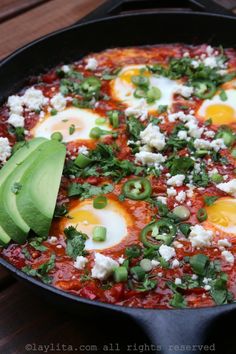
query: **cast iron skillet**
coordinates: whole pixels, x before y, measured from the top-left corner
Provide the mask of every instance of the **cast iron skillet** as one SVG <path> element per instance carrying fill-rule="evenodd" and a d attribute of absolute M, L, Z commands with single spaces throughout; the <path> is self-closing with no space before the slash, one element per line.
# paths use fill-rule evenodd
<path fill-rule="evenodd" d="M 145 13 L 134 15 L 123 15 L 85 22 L 56 32 L 40 39 L 20 49 L 1 62 L 0 67 L 0 103 L 10 95 L 16 93 L 24 84 L 26 78 L 44 71 L 60 63 L 74 61 L 89 53 L 103 50 L 112 47 L 181 42 L 192 44 L 208 43 L 213 45 L 236 46 L 236 18 L 225 13 L 224 14 L 193 12 L 164 11 L 157 13 Z M 0 263 L 16 276 L 30 284 L 39 293 L 44 295 L 67 310 L 88 315 L 92 314 L 129 317 L 141 325 L 153 343 L 157 345 L 159 354 L 161 349 L 163 354 L 172 353 L 196 353 L 202 351 L 195 349 L 177 349 L 172 345 L 192 345 L 217 342 L 222 338 L 224 348 L 215 346 L 218 353 L 222 353 L 223 349 L 225 353 L 235 352 L 234 334 L 228 331 L 227 327 L 236 313 L 236 304 L 224 305 L 210 308 L 158 310 L 129 308 L 93 301 L 72 295 L 42 283 L 18 270 L 4 259 L 0 259 Z M 198 5 L 203 8 L 206 3 L 211 5 L 213 10 L 218 10 L 210 1 L 198 0 L 191 0 L 191 4 Z M 229 349 L 226 345 L 232 341 Z"/>

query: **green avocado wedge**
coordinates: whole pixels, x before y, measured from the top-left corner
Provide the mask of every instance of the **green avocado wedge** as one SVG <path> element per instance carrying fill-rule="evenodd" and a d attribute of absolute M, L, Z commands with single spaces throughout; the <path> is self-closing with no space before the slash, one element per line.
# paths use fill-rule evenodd
<path fill-rule="evenodd" d="M 31 142 L 26 142 L 24 146 L 19 149 L 6 163 L 0 171 L 0 201 L 1 199 L 0 208 L 0 242 L 5 245 L 10 242 L 11 238 L 20 243 L 24 242 L 26 236 L 29 230 L 28 226 L 24 223 L 22 224 L 24 229 L 20 229 L 15 223 L 18 214 L 16 211 L 16 215 L 17 216 L 13 215 L 14 221 L 10 218 L 8 214 L 6 219 L 6 212 L 4 206 L 5 197 L 3 197 L 3 193 L 5 196 L 5 185 L 11 178 L 10 176 L 14 174 L 21 166 L 41 145 L 47 141 L 47 139 L 41 138 L 37 138 L 30 141 Z M 7 223 L 10 219 L 10 224 Z M 13 230 L 11 227 L 12 224 Z"/>
<path fill-rule="evenodd" d="M 30 229 L 32 229 L 38 236 L 47 236 L 50 228 L 54 212 L 64 164 L 66 152 L 65 146 L 59 142 L 51 140 L 52 141 L 48 141 L 48 147 L 43 149 L 31 167 L 27 169 L 20 180 L 21 188 L 16 195 L 16 202 L 18 210 L 21 216 Z"/>

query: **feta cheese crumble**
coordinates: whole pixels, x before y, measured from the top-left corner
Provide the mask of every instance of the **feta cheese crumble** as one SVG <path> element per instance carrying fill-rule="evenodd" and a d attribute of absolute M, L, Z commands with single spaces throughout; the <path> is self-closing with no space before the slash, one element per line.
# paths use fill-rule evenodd
<path fill-rule="evenodd" d="M 95 261 L 94 265 L 92 269 L 92 274 L 91 272 L 92 277 L 101 280 L 105 280 L 113 273 L 114 269 L 114 268 L 119 266 L 119 263 L 111 258 L 100 253 L 95 253 Z"/>
<path fill-rule="evenodd" d="M 97 69 L 98 65 L 98 61 L 94 58 L 89 58 L 87 62 L 87 65 L 85 67 L 86 70 L 90 70 L 93 71 Z"/>
<path fill-rule="evenodd" d="M 226 251 L 222 251 L 221 255 L 222 255 L 226 262 L 230 263 L 234 263 L 234 255 L 229 251 L 228 251 L 224 250 Z"/>
<path fill-rule="evenodd" d="M 134 116 L 142 121 L 144 121 L 148 116 L 148 110 L 146 104 L 146 100 L 143 98 L 141 98 L 137 104 L 137 105 L 130 107 L 126 108 L 125 113 L 126 116 L 128 117 L 133 115 Z"/>
<path fill-rule="evenodd" d="M 74 267 L 80 270 L 84 269 L 88 261 L 88 259 L 86 257 L 82 256 L 77 256 L 76 261 L 74 263 Z"/>
<path fill-rule="evenodd" d="M 181 174 L 176 174 L 178 175 L 173 176 L 167 180 L 167 185 L 175 186 L 179 186 L 178 187 L 183 185 L 183 182 L 185 178 L 185 175 Z"/>
<path fill-rule="evenodd" d="M 235 197 L 236 197 L 236 179 L 233 179 L 228 182 L 217 184 L 217 188 Z"/>
<path fill-rule="evenodd" d="M 217 241 L 218 246 L 223 247 L 230 247 L 233 245 L 228 241 L 229 240 L 225 238 L 223 239 L 218 240 L 218 243 Z"/>
<path fill-rule="evenodd" d="M 163 155 L 159 153 L 155 153 L 144 151 L 140 151 L 140 152 L 135 154 L 135 161 L 138 162 L 139 162 L 144 165 L 150 166 L 154 166 L 158 168 L 160 164 L 164 162 L 167 159 Z"/>
<path fill-rule="evenodd" d="M 24 117 L 18 114 L 12 113 L 9 117 L 7 121 L 8 123 L 15 127 L 24 127 Z"/>
<path fill-rule="evenodd" d="M 2 162 L 6 162 L 6 160 L 9 156 L 10 158 L 11 153 L 11 149 L 8 138 L 0 137 L 0 161 Z"/>
<path fill-rule="evenodd" d="M 58 111 L 64 110 L 66 106 L 66 99 L 61 93 L 57 93 L 57 94 L 53 96 L 50 100 L 50 102 L 53 108 L 57 110 Z"/>
<path fill-rule="evenodd" d="M 161 245 L 159 249 L 159 252 L 162 258 L 166 261 L 168 261 L 176 255 L 175 249 L 172 247 L 165 245 Z"/>
<path fill-rule="evenodd" d="M 159 127 L 150 123 L 140 134 L 140 136 L 141 142 L 146 144 L 149 146 L 154 148 L 159 151 L 163 150 L 163 149 L 165 146 L 165 138 L 164 134 L 161 133 Z"/>
<path fill-rule="evenodd" d="M 189 239 L 193 247 L 201 247 L 210 246 L 213 237 L 213 233 L 211 230 L 207 230 L 205 229 L 200 225 L 196 225 L 191 227 L 191 231 L 189 235 Z"/>
<path fill-rule="evenodd" d="M 22 97 L 22 102 L 28 109 L 33 110 L 40 110 L 42 106 L 48 103 L 48 98 L 47 98 L 44 96 L 42 91 L 33 87 L 27 89 Z"/>

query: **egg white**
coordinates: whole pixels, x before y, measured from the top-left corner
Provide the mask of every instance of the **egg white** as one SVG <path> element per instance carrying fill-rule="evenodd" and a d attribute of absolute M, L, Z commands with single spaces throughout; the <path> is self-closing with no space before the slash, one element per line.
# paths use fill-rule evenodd
<path fill-rule="evenodd" d="M 70 219 L 68 219 L 64 227 L 73 226 L 78 230 L 84 233 L 89 237 L 85 245 L 85 250 L 103 250 L 114 246 L 120 243 L 128 235 L 127 227 L 132 224 L 132 220 L 130 216 L 119 203 L 113 200 L 108 199 L 108 203 L 106 207 L 102 209 L 94 209 L 92 200 L 87 200 L 80 202 L 74 207 L 69 212 Z M 95 226 L 102 226 L 106 228 L 107 232 L 106 236 L 106 240 L 101 242 L 93 241 L 92 236 L 93 230 Z"/>
<path fill-rule="evenodd" d="M 78 108 L 72 107 L 74 108 L 67 108 L 64 110 L 59 112 L 55 115 L 51 115 L 49 114 L 39 121 L 36 125 L 30 132 L 33 137 L 44 137 L 50 139 L 51 135 L 55 132 L 60 132 L 63 137 L 63 142 L 67 143 L 72 141 L 79 140 L 91 140 L 89 135 L 92 128 L 98 126 L 103 129 L 110 130 L 109 123 L 101 125 L 96 124 L 96 120 L 99 118 L 105 118 L 89 109 L 84 109 Z M 75 126 L 75 131 L 70 135 L 69 129 L 72 124 Z"/>
<path fill-rule="evenodd" d="M 224 90 L 228 98 L 223 102 L 220 96 L 220 93 L 216 94 L 213 98 L 204 100 L 197 113 L 197 115 L 205 120 L 211 118 L 213 123 L 218 125 L 227 124 L 231 123 L 236 122 L 236 90 L 232 88 Z"/>
<path fill-rule="evenodd" d="M 143 65 L 128 65 L 130 66 L 125 66 L 111 84 L 112 85 L 111 90 L 113 98 L 123 102 L 129 107 L 136 107 L 139 105 L 140 99 L 135 97 L 134 94 L 136 87 L 133 85 L 131 80 L 125 80 L 124 75 L 131 73 L 131 78 L 133 72 L 138 74 L 140 69 L 147 68 Z M 148 77 L 150 81 L 150 87 L 156 87 L 160 89 L 161 93 L 161 98 L 157 100 L 151 104 L 146 103 L 144 107 L 149 111 L 153 111 L 157 109 L 159 105 L 164 105 L 171 106 L 173 99 L 173 94 L 176 92 L 180 85 L 175 81 L 162 76 L 158 77 L 150 73 Z"/>

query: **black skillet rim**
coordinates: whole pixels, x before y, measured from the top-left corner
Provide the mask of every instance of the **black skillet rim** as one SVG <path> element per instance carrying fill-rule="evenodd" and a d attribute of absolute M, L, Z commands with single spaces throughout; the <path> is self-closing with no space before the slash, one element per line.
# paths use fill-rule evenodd
<path fill-rule="evenodd" d="M 8 262 L 2 257 L 0 257 L 0 264 L 7 269 L 17 277 L 48 292 L 70 300 L 94 307 L 104 308 L 108 310 L 112 310 L 118 312 L 127 312 L 131 315 L 138 311 L 143 312 L 153 311 L 164 312 L 170 311 L 174 313 L 179 313 L 209 311 L 214 311 L 219 308 L 223 310 L 224 308 L 228 310 L 236 308 L 236 303 L 212 306 L 192 308 L 170 309 L 156 309 L 148 308 L 130 307 L 119 305 L 115 305 L 95 300 L 91 300 L 68 293 L 54 286 L 48 285 L 33 277 L 29 276 Z M 84 27 L 91 24 L 107 21 L 118 18 L 147 16 L 153 13 L 147 11 L 140 14 L 131 14 L 112 16 L 108 17 L 76 24 L 54 31 L 28 43 L 25 45 L 17 49 L 12 53 L 3 59 L 0 63 L 0 70 L 9 61 L 25 50 L 47 39 L 78 27 Z M 178 11 L 174 12 L 164 11 L 159 14 L 155 14 L 156 16 L 161 15 L 161 16 L 165 15 L 174 14 L 178 16 L 178 14 L 205 17 L 214 17 L 228 19 L 236 21 L 236 16 L 230 15 L 212 13 L 192 12 L 187 10 L 183 12 Z"/>

